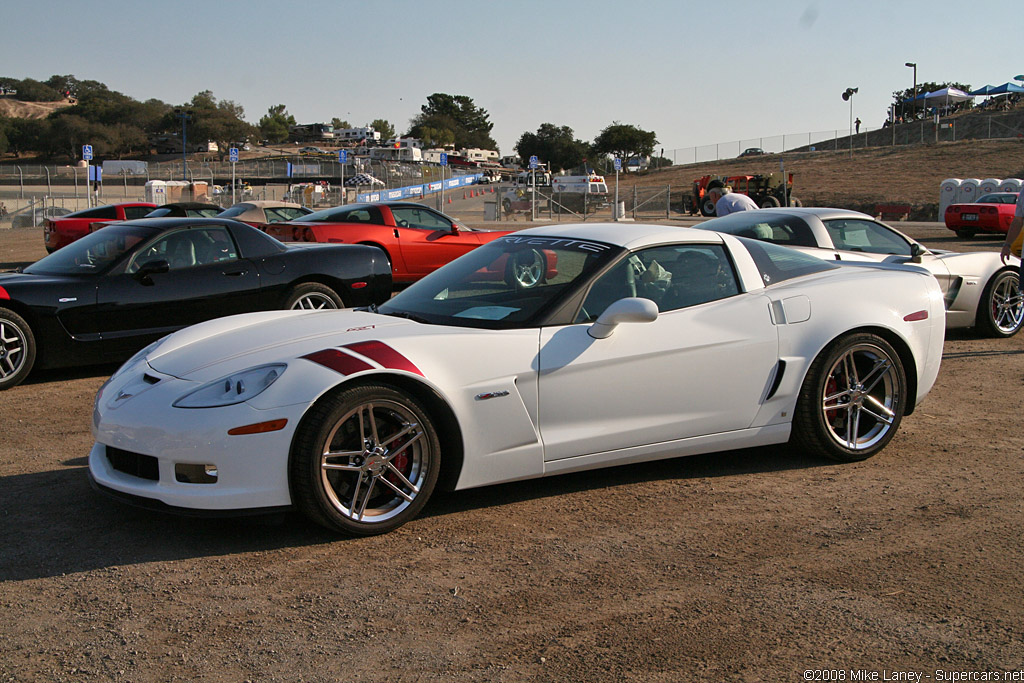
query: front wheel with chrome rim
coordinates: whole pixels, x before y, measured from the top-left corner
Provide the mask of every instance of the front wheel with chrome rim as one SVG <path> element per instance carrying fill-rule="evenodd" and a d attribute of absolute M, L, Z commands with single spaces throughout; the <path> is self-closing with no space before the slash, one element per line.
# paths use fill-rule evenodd
<path fill-rule="evenodd" d="M 1024 302 L 1019 287 L 1019 275 L 1016 270 L 1006 269 L 996 273 L 987 284 L 980 300 L 976 317 L 976 328 L 981 335 L 991 337 L 1009 337 L 1014 335 L 1020 330 L 1024 316 Z"/>
<path fill-rule="evenodd" d="M 894 348 L 882 336 L 866 333 L 854 333 L 836 340 L 815 359 L 808 372 L 798 400 L 791 441 L 810 454 L 823 455 L 831 459 L 846 462 L 864 460 L 882 450 L 895 435 L 905 411 L 907 387 L 904 366 Z"/>
<path fill-rule="evenodd" d="M 346 534 L 364 536 L 388 532 L 402 525 L 417 515 L 432 494 L 440 468 L 440 446 L 436 429 L 428 411 L 417 399 L 393 387 L 382 384 L 355 386 L 328 397 L 312 407 L 296 433 L 291 460 L 291 481 L 295 502 L 306 515 L 319 524 Z"/>
<path fill-rule="evenodd" d="M 31 370 L 35 362 L 36 348 L 33 332 L 23 317 L 8 309 L 0 308 L 0 390 L 5 390 L 22 382 Z"/>

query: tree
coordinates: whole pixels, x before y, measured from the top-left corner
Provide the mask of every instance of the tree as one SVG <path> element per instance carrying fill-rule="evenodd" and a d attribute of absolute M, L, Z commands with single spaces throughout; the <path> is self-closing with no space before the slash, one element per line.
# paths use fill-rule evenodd
<path fill-rule="evenodd" d="M 587 143 L 573 138 L 573 130 L 567 126 L 559 127 L 549 123 L 543 123 L 535 133 L 523 133 L 516 145 L 515 149 L 521 159 L 528 159 L 535 154 L 539 159 L 548 163 L 551 170 L 564 170 L 582 165 L 588 157 L 589 149 Z"/>
<path fill-rule="evenodd" d="M 347 120 L 343 120 L 335 116 L 332 120 L 331 125 L 336 130 L 353 128 Z"/>
<path fill-rule="evenodd" d="M 608 154 L 621 159 L 623 163 L 634 157 L 646 157 L 651 156 L 658 141 L 654 132 L 645 131 L 635 126 L 614 122 L 603 130 L 593 142 L 593 150 L 599 154 Z"/>
<path fill-rule="evenodd" d="M 450 139 L 458 149 L 475 148 L 498 150 L 498 145 L 490 136 L 493 126 L 485 109 L 477 107 L 470 97 L 462 95 L 454 96 L 435 92 L 427 98 L 427 104 L 421 106 L 421 113 L 412 119 L 410 129 L 407 135 L 423 140 L 432 146 L 436 146 L 440 140 Z"/>
<path fill-rule="evenodd" d="M 274 143 L 278 143 L 286 141 L 288 136 L 289 127 L 296 124 L 295 117 L 288 113 L 285 104 L 279 104 L 269 108 L 267 114 L 259 119 L 258 126 L 262 138 Z"/>
<path fill-rule="evenodd" d="M 396 137 L 396 129 L 389 121 L 382 119 L 374 119 L 368 126 L 380 133 L 380 137 L 382 141 L 393 139 Z"/>
<path fill-rule="evenodd" d="M 254 133 L 254 127 L 243 120 L 244 110 L 241 105 L 229 100 L 218 101 L 211 91 L 207 90 L 196 94 L 190 103 L 182 108 L 191 112 L 190 137 L 197 142 L 212 141 L 218 144 L 218 155 L 221 159 L 225 158 L 232 143 L 244 140 Z"/>

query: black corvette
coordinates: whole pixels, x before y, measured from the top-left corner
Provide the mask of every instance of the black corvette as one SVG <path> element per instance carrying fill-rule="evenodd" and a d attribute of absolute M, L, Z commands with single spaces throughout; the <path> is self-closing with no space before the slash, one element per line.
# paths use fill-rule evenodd
<path fill-rule="evenodd" d="M 0 273 L 0 391 L 20 383 L 32 369 L 94 364 L 124 359 L 151 342 L 182 327 L 221 316 L 260 310 L 334 308 L 385 302 L 391 293 L 391 269 L 384 254 L 378 248 L 355 245 L 284 244 L 248 225 L 228 219 L 204 218 L 158 218 L 133 220 L 104 227 L 15 273 Z"/>

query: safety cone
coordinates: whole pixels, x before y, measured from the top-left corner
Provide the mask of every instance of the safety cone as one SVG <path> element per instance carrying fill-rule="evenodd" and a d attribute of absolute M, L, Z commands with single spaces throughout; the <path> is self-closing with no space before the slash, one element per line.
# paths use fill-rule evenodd
<path fill-rule="evenodd" d="M 450 204 L 452 203 L 452 199 L 450 195 L 449 195 L 447 199 L 447 203 Z"/>

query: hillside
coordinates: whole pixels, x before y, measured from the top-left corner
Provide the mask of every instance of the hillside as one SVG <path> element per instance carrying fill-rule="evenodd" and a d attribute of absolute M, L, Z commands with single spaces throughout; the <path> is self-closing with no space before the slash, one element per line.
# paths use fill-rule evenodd
<path fill-rule="evenodd" d="M 45 118 L 56 109 L 71 106 L 72 102 L 65 100 L 50 102 L 25 102 L 4 97 L 0 99 L 0 116 L 12 118 L 40 119 Z"/>
<path fill-rule="evenodd" d="M 784 161 L 786 171 L 794 174 L 794 195 L 807 205 L 855 208 L 872 212 L 877 203 L 906 203 L 912 206 L 911 219 L 936 220 L 940 182 L 948 178 L 1024 178 L 1024 138 L 991 140 L 969 140 L 934 144 L 873 147 L 855 149 L 851 158 L 849 150 L 838 152 L 797 152 L 675 166 L 638 175 L 619 175 L 619 192 L 631 192 L 634 184 L 639 188 L 672 187 L 674 200 L 691 191 L 693 180 L 706 174 L 721 175 L 760 174 L 780 171 L 780 159 Z M 608 176 L 610 188 L 615 177 Z"/>

